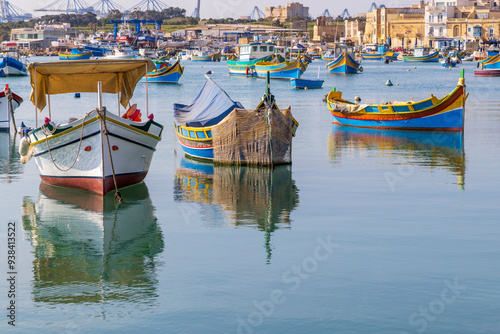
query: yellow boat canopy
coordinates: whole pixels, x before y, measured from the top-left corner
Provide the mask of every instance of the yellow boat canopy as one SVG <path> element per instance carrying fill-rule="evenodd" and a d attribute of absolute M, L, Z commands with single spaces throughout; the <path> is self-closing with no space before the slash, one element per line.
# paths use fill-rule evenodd
<path fill-rule="evenodd" d="M 30 75 L 30 83 L 32 88 L 30 99 L 35 106 L 41 111 L 46 105 L 46 96 L 57 94 L 83 92 L 97 92 L 97 83 L 102 81 L 102 93 L 116 93 L 120 92 L 120 103 L 126 108 L 133 94 L 136 85 L 139 81 L 146 73 L 155 70 L 155 65 L 151 60 L 147 59 L 114 60 L 110 59 L 95 59 L 93 60 L 70 60 L 40 63 L 41 62 L 30 63 L 27 68 Z"/>

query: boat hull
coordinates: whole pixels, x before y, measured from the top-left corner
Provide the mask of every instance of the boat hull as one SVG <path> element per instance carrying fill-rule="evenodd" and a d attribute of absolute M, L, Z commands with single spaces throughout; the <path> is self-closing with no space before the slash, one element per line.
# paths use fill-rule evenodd
<path fill-rule="evenodd" d="M 361 59 L 364 60 L 381 60 L 384 54 L 380 53 L 371 53 L 361 52 Z"/>
<path fill-rule="evenodd" d="M 428 55 L 422 56 L 402 56 L 403 63 L 404 62 L 439 62 L 439 56 L 438 52 L 434 52 L 434 53 Z"/>
<path fill-rule="evenodd" d="M 461 78 L 457 86 L 452 92 L 441 99 L 439 99 L 432 95 L 429 99 L 413 102 L 376 105 L 359 105 L 342 99 L 342 92 L 330 91 L 327 98 L 327 105 L 332 115 L 332 119 L 333 123 L 350 126 L 386 129 L 438 130 L 445 131 L 462 131 L 464 124 L 464 108 L 466 99 L 464 79 Z"/>
<path fill-rule="evenodd" d="M 299 78 L 303 74 L 305 70 L 305 66 L 300 59 L 296 59 L 295 61 L 291 62 L 284 62 L 276 64 L 272 64 L 268 62 L 264 63 L 257 63 L 255 66 L 255 70 L 258 77 L 265 78 L 268 71 L 270 78 L 277 79 L 286 79 Z"/>
<path fill-rule="evenodd" d="M 213 161 L 214 157 L 213 145 L 212 140 L 211 127 L 207 127 L 199 128 L 183 126 L 175 126 L 175 130 L 177 137 L 178 141 L 186 155 L 194 158 Z"/>
<path fill-rule="evenodd" d="M 146 77 L 141 78 L 140 82 L 159 83 L 164 83 L 177 84 L 179 80 L 183 73 L 184 67 L 180 66 L 179 60 L 173 65 L 169 67 L 165 66 L 158 69 L 152 72 L 148 72 L 146 81 Z"/>
<path fill-rule="evenodd" d="M 107 193 L 115 188 L 113 174 L 118 188 L 126 187 L 143 181 L 147 174 L 156 145 L 160 139 L 163 126 L 151 120 L 141 123 L 130 121 L 109 113 L 104 117 L 109 135 L 109 151 L 107 137 L 103 133 L 102 117 L 94 110 L 85 119 L 81 119 L 69 124 L 60 126 L 53 134 L 45 135 L 43 127 L 29 133 L 34 159 L 43 182 L 56 186 L 83 190 L 102 195 Z"/>
<path fill-rule="evenodd" d="M 91 58 L 92 54 L 92 52 L 84 52 L 86 53 L 76 54 L 59 54 L 59 60 L 87 60 Z"/>
<path fill-rule="evenodd" d="M 494 77 L 500 76 L 500 69 L 485 69 L 481 70 L 475 70 L 474 73 L 475 76 L 479 76 Z"/>
<path fill-rule="evenodd" d="M 322 88 L 322 86 L 324 82 L 324 80 L 317 80 L 297 79 L 290 79 L 293 88 L 296 89 L 315 89 Z"/>
<path fill-rule="evenodd" d="M 27 71 L 26 65 L 24 64 L 20 61 L 11 57 L 3 57 L 0 61 L 0 77 L 13 76 L 24 76 L 28 74 Z"/>
<path fill-rule="evenodd" d="M 349 74 L 353 74 L 357 73 L 360 69 L 360 64 L 355 61 L 349 54 L 342 53 L 339 57 L 326 65 L 327 68 L 330 73 Z"/>
<path fill-rule="evenodd" d="M 266 56 L 261 58 L 247 61 L 232 60 L 228 60 L 227 63 L 229 74 L 235 76 L 246 76 L 250 77 L 258 75 L 255 70 L 255 64 L 262 61 L 265 61 L 272 56 Z"/>
<path fill-rule="evenodd" d="M 5 94 L 5 91 L 0 91 L 0 131 L 10 131 L 10 117 L 11 115 L 9 106 L 8 99 Z M 24 100 L 16 94 L 12 93 L 12 107 L 14 111 Z"/>
<path fill-rule="evenodd" d="M 409 119 L 395 119 L 389 120 L 377 119 L 369 120 L 353 119 L 336 115 L 332 115 L 332 123 L 349 126 L 373 128 L 386 129 L 401 129 L 424 130 L 456 131 L 461 131 L 463 128 L 463 108 L 458 108 L 441 114 Z"/>

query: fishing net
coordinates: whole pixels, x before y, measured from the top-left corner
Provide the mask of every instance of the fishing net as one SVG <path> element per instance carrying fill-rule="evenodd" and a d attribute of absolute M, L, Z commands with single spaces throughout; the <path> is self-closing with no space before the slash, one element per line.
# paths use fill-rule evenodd
<path fill-rule="evenodd" d="M 212 134 L 214 154 L 214 162 L 247 165 L 275 165 L 291 163 L 292 141 L 292 116 L 290 107 L 283 110 L 273 108 L 266 114 L 266 108 L 258 108 L 254 110 L 239 109 L 235 109 L 220 123 L 212 127 Z"/>

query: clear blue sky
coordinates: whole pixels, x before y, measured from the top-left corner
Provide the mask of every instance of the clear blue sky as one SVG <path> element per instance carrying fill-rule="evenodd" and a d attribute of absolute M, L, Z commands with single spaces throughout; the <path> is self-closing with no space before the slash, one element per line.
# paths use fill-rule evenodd
<path fill-rule="evenodd" d="M 250 15 L 255 5 L 265 13 L 266 6 L 282 6 L 293 1 L 263 0 L 201 0 L 201 18 L 221 18 L 232 17 L 237 18 Z M 332 16 L 340 15 L 346 7 L 352 16 L 367 12 L 373 1 L 373 0 L 332 1 L 316 0 L 299 1 L 298 2 L 309 7 L 310 14 L 314 17 L 318 16 L 327 8 Z M 54 0 L 7 0 L 13 5 L 37 16 L 54 14 L 50 12 L 34 12 L 34 9 L 42 8 L 56 1 Z M 186 14 L 191 15 L 196 6 L 197 0 L 161 0 L 161 2 L 169 6 L 182 8 L 186 9 Z M 376 2 L 377 6 L 383 4 L 387 7 L 403 7 L 410 6 L 419 2 L 418 0 L 392 0 Z M 139 4 L 142 0 L 113 0 L 111 1 L 127 9 Z M 61 7 L 64 8 L 68 2 L 72 3 L 80 0 L 60 0 Z M 92 5 L 98 2 L 96 0 L 84 0 L 88 5 Z"/>

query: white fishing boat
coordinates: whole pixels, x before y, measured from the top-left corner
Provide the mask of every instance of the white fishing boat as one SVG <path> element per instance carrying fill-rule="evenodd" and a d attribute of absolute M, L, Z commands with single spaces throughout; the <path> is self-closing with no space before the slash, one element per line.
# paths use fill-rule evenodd
<path fill-rule="evenodd" d="M 133 59 L 137 56 L 137 52 L 130 48 L 124 49 L 126 48 L 114 48 L 111 52 L 106 54 L 103 58 L 110 59 Z"/>
<path fill-rule="evenodd" d="M 141 114 L 135 103 L 121 117 L 120 106 L 128 108 L 136 85 L 145 74 L 155 69 L 154 63 L 147 59 L 123 60 L 94 60 L 36 63 L 31 63 L 28 68 L 32 90 L 30 98 L 37 110 L 43 110 L 48 103 L 50 117 L 50 96 L 55 94 L 80 92 L 97 93 L 97 107 L 76 121 L 56 125 L 46 118 L 43 125 L 29 132 L 28 137 L 29 150 L 24 149 L 27 144 L 20 143 L 23 161 L 33 157 L 39 170 L 42 181 L 51 185 L 84 190 L 103 195 L 114 189 L 119 194 L 117 189 L 141 182 L 147 175 L 155 148 L 161 137 L 163 126 L 153 120 L 153 115 L 149 113 L 147 99 L 147 84 L 145 109 L 147 118 L 145 122 L 140 121 Z M 118 94 L 118 103 L 115 114 L 102 105 L 102 93 L 111 93 Z"/>
<path fill-rule="evenodd" d="M 15 109 L 23 102 L 23 99 L 9 89 L 8 84 L 7 84 L 4 91 L 0 91 L 0 131 L 10 131 L 10 124 L 11 118 Z"/>

